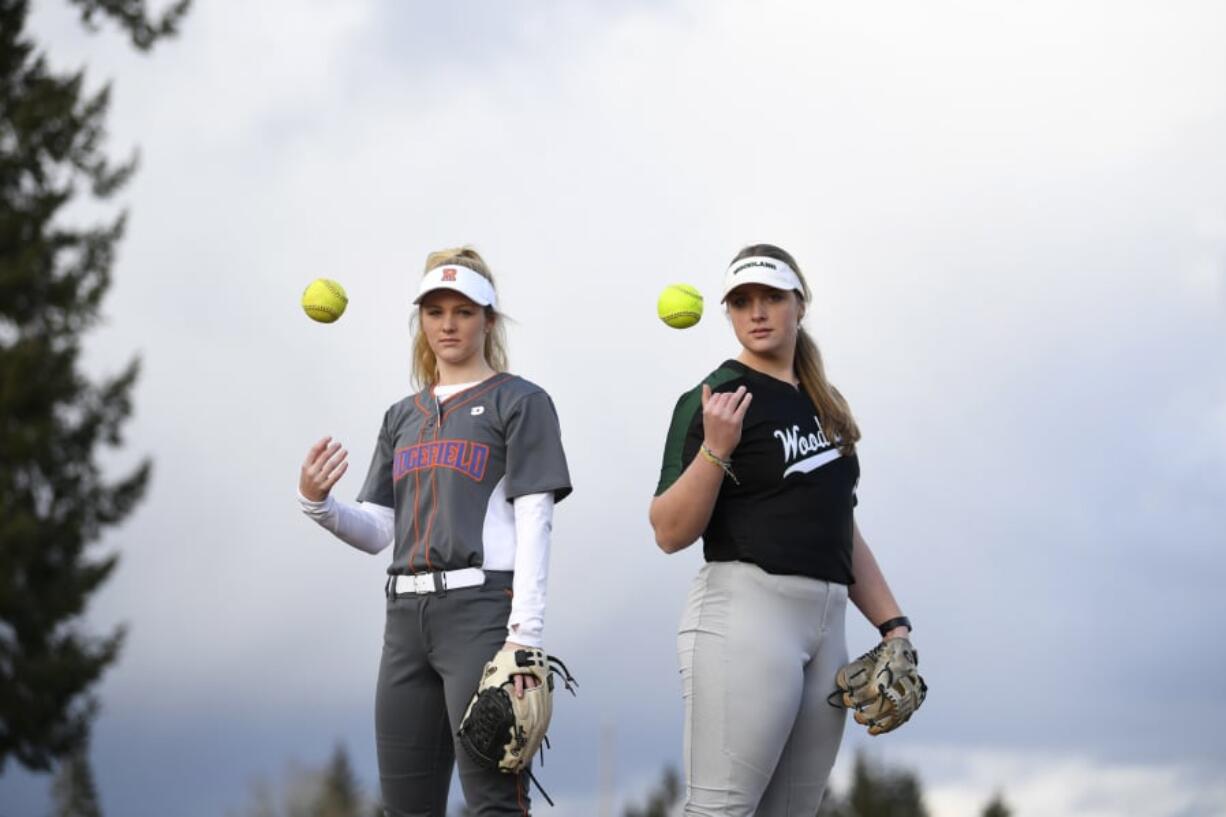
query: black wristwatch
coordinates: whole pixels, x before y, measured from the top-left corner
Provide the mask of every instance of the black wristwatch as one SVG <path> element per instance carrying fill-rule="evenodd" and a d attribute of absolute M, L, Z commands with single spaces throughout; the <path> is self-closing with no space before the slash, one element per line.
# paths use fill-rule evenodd
<path fill-rule="evenodd" d="M 905 616 L 900 616 L 887 620 L 876 627 L 883 638 L 891 629 L 901 626 L 907 627 L 909 633 L 913 629 L 910 620 Z"/>

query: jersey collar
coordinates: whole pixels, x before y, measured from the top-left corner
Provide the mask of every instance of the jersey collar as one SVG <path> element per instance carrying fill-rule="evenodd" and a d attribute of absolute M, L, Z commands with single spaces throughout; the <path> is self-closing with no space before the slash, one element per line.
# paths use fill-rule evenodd
<path fill-rule="evenodd" d="M 743 376 L 757 383 L 768 385 L 773 388 L 783 389 L 790 393 L 795 394 L 801 390 L 800 385 L 795 385 L 750 367 L 737 359 L 730 359 L 724 362 L 723 366 L 739 373 Z"/>

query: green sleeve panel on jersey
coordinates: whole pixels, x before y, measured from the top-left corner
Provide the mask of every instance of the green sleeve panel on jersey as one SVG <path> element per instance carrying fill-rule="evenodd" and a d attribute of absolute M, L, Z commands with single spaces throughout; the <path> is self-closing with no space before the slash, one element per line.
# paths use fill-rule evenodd
<path fill-rule="evenodd" d="M 659 481 L 655 493 L 656 497 L 668 489 L 677 480 L 687 464 L 683 460 L 683 452 L 686 438 L 697 413 L 701 411 L 701 386 L 683 394 L 675 407 L 667 436 Z"/>
<path fill-rule="evenodd" d="M 701 414 L 702 404 L 701 400 L 702 388 L 701 384 L 681 396 L 674 410 L 666 441 L 660 477 L 654 496 L 660 496 L 677 480 L 697 452 L 702 437 Z M 722 366 L 706 377 L 702 382 L 715 391 L 724 384 L 738 377 L 740 373 Z"/>

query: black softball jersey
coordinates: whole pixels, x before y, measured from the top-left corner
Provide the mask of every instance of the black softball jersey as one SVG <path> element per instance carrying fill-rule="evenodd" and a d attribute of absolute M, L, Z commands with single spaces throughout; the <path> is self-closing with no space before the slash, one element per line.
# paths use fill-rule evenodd
<path fill-rule="evenodd" d="M 743 421 L 741 441 L 731 455 L 733 475 L 724 479 L 710 520 L 702 536 L 706 561 L 743 561 L 753 563 L 770 573 L 806 576 L 851 585 L 853 513 L 860 470 L 857 456 L 842 456 L 836 440 L 826 436 L 812 401 L 802 389 L 748 367 L 738 361 L 728 360 L 702 381 L 714 392 L 733 392 L 742 385 L 754 396 Z M 698 453 L 704 437 L 700 385 L 682 395 L 674 411 L 667 438 L 657 496 L 672 485 Z"/>

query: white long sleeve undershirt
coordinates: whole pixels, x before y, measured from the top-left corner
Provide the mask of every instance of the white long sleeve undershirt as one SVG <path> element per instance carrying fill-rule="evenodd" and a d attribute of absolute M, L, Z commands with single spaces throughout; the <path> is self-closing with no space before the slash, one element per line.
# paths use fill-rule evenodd
<path fill-rule="evenodd" d="M 340 539 L 355 548 L 371 554 L 379 553 L 394 541 L 394 510 L 375 503 L 362 502 L 355 505 L 337 500 L 330 494 L 321 501 L 312 501 L 298 493 L 298 500 L 304 513 Z"/>
<path fill-rule="evenodd" d="M 516 535 L 512 604 L 508 625 L 508 640 L 528 646 L 541 647 L 546 601 L 554 496 L 552 492 L 521 495 L 513 499 Z"/>
<path fill-rule="evenodd" d="M 512 604 L 508 625 L 508 640 L 529 646 L 541 647 L 542 643 L 554 496 L 548 492 L 520 496 L 513 499 L 516 536 Z M 394 510 L 371 502 L 350 503 L 338 500 L 331 495 L 319 502 L 297 495 L 303 513 L 349 545 L 366 553 L 376 554 L 388 547 L 394 541 Z"/>

